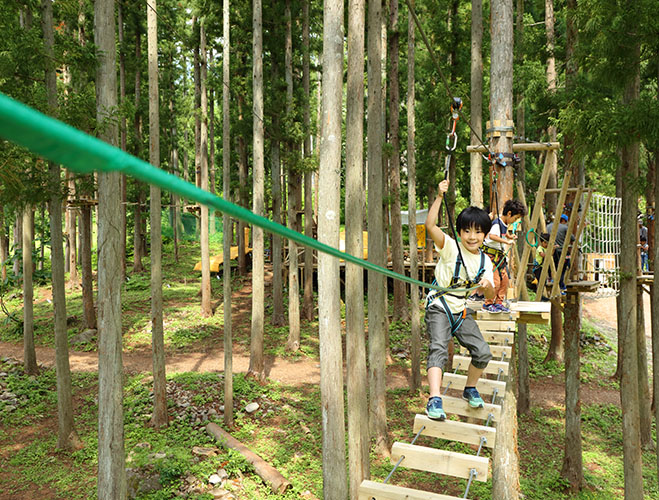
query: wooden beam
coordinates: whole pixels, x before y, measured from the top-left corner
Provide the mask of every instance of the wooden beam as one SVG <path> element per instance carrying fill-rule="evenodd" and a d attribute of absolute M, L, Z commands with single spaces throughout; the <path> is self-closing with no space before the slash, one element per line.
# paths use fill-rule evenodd
<path fill-rule="evenodd" d="M 484 446 L 491 448 L 494 447 L 496 436 L 496 428 L 493 427 L 451 420 L 446 420 L 442 422 L 431 419 L 425 415 L 416 414 L 414 422 L 414 427 L 413 431 L 416 435 L 423 427 L 422 435 L 430 436 L 453 441 L 476 445 L 480 445 L 482 436 L 486 439 Z"/>
<path fill-rule="evenodd" d="M 480 378 L 478 381 L 476 387 L 481 394 L 492 395 L 495 389 L 498 389 L 498 396 L 502 398 L 505 391 L 506 382 Z M 458 374 L 448 373 L 444 373 L 442 380 L 442 387 L 446 387 L 449 382 L 451 383 L 451 388 L 457 390 L 463 390 L 466 384 L 467 376 Z"/>
<path fill-rule="evenodd" d="M 503 320 L 513 321 L 517 319 L 518 314 L 514 312 L 510 312 L 506 313 L 500 312 L 494 313 L 485 311 L 481 309 L 481 310 L 476 311 L 476 320 L 482 320 L 505 321 Z"/>
<path fill-rule="evenodd" d="M 509 369 L 509 363 L 504 361 L 499 361 L 491 360 L 488 364 L 482 373 L 488 374 L 499 375 L 499 370 L 503 370 L 503 375 L 507 376 Z M 453 360 L 453 369 L 457 369 L 465 371 L 467 370 L 471 362 L 471 357 L 458 355 L 454 355 Z"/>
<path fill-rule="evenodd" d="M 544 142 L 546 143 L 537 142 L 533 143 L 519 143 L 513 144 L 513 152 L 530 152 L 539 151 L 556 150 L 560 149 L 560 142 Z M 487 153 L 487 149 L 481 145 L 470 145 L 465 149 L 469 153 Z"/>
<path fill-rule="evenodd" d="M 475 469 L 477 474 L 473 479 L 483 482 L 487 481 L 489 459 L 485 457 L 479 457 L 472 455 L 425 447 L 405 443 L 395 442 L 392 447 L 391 462 L 396 463 L 404 455 L 401 465 L 407 468 L 463 478 L 469 478 L 471 469 Z"/>
<path fill-rule="evenodd" d="M 559 261 L 554 279 L 554 283 L 550 295 L 550 299 L 556 297 L 560 294 L 560 276 L 567 274 L 569 280 L 569 273 L 563 273 L 565 262 L 568 256 L 568 250 L 570 246 L 572 237 L 575 236 L 578 227 L 577 223 L 578 215 L 578 206 L 581 201 L 581 197 L 583 190 L 583 186 L 579 186 L 577 189 L 577 194 L 575 198 L 579 202 L 575 203 L 577 209 L 571 211 L 568 222 L 568 228 L 559 259 Z M 574 246 L 577 246 L 579 242 L 578 238 L 575 237 Z"/>
<path fill-rule="evenodd" d="M 504 359 L 511 359 L 512 351 L 512 347 L 510 346 L 494 345 L 490 345 L 490 349 L 492 354 L 495 359 L 501 360 L 502 354 L 506 354 Z M 468 349 L 464 346 L 460 346 L 460 353 L 464 355 L 468 355 L 469 353 Z"/>
<path fill-rule="evenodd" d="M 499 420 L 501 412 L 501 405 L 495 404 L 485 403 L 483 408 L 471 408 L 464 399 L 445 395 L 442 396 L 443 408 L 447 414 L 453 414 L 473 418 L 477 418 L 486 422 L 491 413 L 494 422 Z"/>
<path fill-rule="evenodd" d="M 587 219 L 586 215 L 588 211 L 591 199 L 593 194 L 593 190 L 589 188 L 586 200 L 582 210 L 582 214 L 583 214 L 575 235 L 575 245 L 573 245 L 571 256 L 570 267 L 566 274 L 570 280 L 574 275 L 574 271 L 575 267 L 578 263 L 578 243 L 580 239 L 582 233 L 585 228 Z"/>
<path fill-rule="evenodd" d="M 379 483 L 365 479 L 361 484 L 358 491 L 358 500 L 459 500 L 458 497 L 440 494 L 387 484 Z"/>

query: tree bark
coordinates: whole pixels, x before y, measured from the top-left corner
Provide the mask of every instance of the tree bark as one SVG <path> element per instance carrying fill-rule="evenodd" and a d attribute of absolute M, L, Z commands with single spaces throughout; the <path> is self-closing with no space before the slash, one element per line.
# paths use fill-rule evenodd
<path fill-rule="evenodd" d="M 547 354 L 543 362 L 545 363 L 551 360 L 555 361 L 558 363 L 563 363 L 564 355 L 563 334 L 564 336 L 563 327 L 563 314 L 560 308 L 552 302 L 551 309 L 551 327 L 552 331 L 551 336 L 550 343 Z"/>
<path fill-rule="evenodd" d="M 159 428 L 168 424 L 166 385 L 163 319 L 162 262 L 161 198 L 161 189 L 151 184 L 150 189 L 150 207 L 151 245 L 150 253 L 151 271 L 151 320 L 153 375 L 154 407 L 151 422 L 154 427 Z M 157 0 L 151 0 L 150 7 L 146 7 L 147 13 L 147 27 L 149 90 L 149 162 L 156 167 L 160 166 L 159 94 L 157 15 Z"/>
<path fill-rule="evenodd" d="M 263 215 L 264 211 L 264 125 L 262 119 L 263 115 L 263 62 L 262 13 L 262 0 L 253 0 L 253 206 L 252 211 L 258 215 Z M 264 355 L 263 351 L 264 333 L 264 237 L 262 228 L 256 226 L 252 227 L 253 250 L 252 281 L 252 307 L 249 375 L 260 380 L 265 378 Z"/>
<path fill-rule="evenodd" d="M 654 404 L 655 421 L 659 423 L 659 403 L 656 399 L 659 394 L 659 364 L 659 285 L 653 283 L 651 290 L 651 321 L 653 365 L 653 394 L 655 395 Z M 655 167 L 654 194 L 655 200 L 659 200 L 659 166 Z M 653 253 L 653 263 L 659 263 L 659 245 L 655 245 L 652 249 Z M 657 219 L 655 209 L 655 216 L 653 226 L 656 234 L 659 234 L 659 222 Z M 656 456 L 657 468 L 657 478 L 659 481 L 659 452 Z M 659 81 L 659 73 L 657 76 Z"/>
<path fill-rule="evenodd" d="M 66 305 L 62 225 L 62 199 L 59 189 L 55 189 L 49 202 L 51 246 L 51 260 L 53 316 L 56 356 L 55 360 L 56 374 L 58 418 L 58 431 L 57 448 L 69 450 L 81 447 L 82 444 L 75 430 L 73 412 L 71 375 L 69 360 L 66 314 Z M 42 0 L 42 30 L 44 35 L 45 63 L 45 81 L 49 112 L 54 115 L 57 111 L 57 85 L 53 54 L 54 50 L 53 11 L 52 0 Z M 52 162 L 48 165 L 52 187 L 59 187 L 61 182 L 60 166 Z M 0 225 L 0 239 L 4 239 L 4 220 Z M 0 260 L 4 261 L 4 256 L 0 255 Z"/>
<path fill-rule="evenodd" d="M 483 36 L 483 23 L 482 0 L 472 0 L 471 29 L 471 94 L 470 121 L 475 131 L 482 135 L 483 64 L 482 52 Z M 470 154 L 470 163 L 471 206 L 483 207 L 482 156 L 477 154 Z M 480 144 L 476 135 L 472 130 L 470 138 L 470 145 L 476 145 Z"/>
<path fill-rule="evenodd" d="M 367 123 L 368 161 L 368 250 L 369 260 L 380 266 L 386 266 L 382 203 L 383 197 L 382 165 L 383 157 L 382 150 L 383 132 L 382 75 L 381 62 L 382 44 L 380 36 L 368 36 L 368 113 L 369 119 Z M 371 435 L 375 438 L 376 452 L 386 456 L 390 453 L 387 439 L 385 362 L 386 356 L 385 307 L 385 289 L 386 281 L 380 273 L 368 271 L 369 380 L 370 396 L 369 421 Z M 380 0 L 368 0 L 368 33 L 378 33 L 381 28 L 382 8 Z"/>
<path fill-rule="evenodd" d="M 304 102 L 303 117 L 304 137 L 303 152 L 305 160 L 311 156 L 310 103 L 310 64 L 309 35 L 309 8 L 310 0 L 304 0 L 302 7 L 303 11 L 302 38 L 303 64 L 303 84 Z M 313 291 L 313 261 L 314 251 L 306 246 L 304 253 L 304 294 L 302 310 L 303 317 L 309 321 L 313 320 L 314 314 Z M 312 172 L 305 171 L 304 178 L 304 232 L 307 237 L 313 238 Z"/>
<path fill-rule="evenodd" d="M 282 237 L 276 234 L 272 234 L 272 254 L 273 276 L 272 280 L 273 310 L 271 322 L 274 326 L 281 326 L 285 324 L 283 290 L 283 268 Z M 282 196 L 281 176 L 280 143 L 278 139 L 274 137 L 271 140 L 271 167 L 272 189 L 273 218 L 274 222 L 281 224 Z M 273 115 L 273 127 L 276 131 L 280 127 L 279 118 Z M 273 74 L 276 74 L 278 68 L 274 67 Z"/>
<path fill-rule="evenodd" d="M 96 312 L 94 304 L 94 299 L 91 250 L 91 207 L 88 205 L 84 205 L 81 210 L 81 228 L 82 286 L 83 315 L 85 328 L 90 329 L 95 329 L 97 325 L 96 318 Z"/>
<path fill-rule="evenodd" d="M 580 370 L 580 335 L 582 307 L 580 292 L 569 292 L 566 297 L 565 314 L 565 399 L 566 403 L 565 442 L 564 455 L 561 476 L 568 482 L 570 493 L 575 494 L 581 490 L 583 482 L 583 470 L 581 432 Z"/>
<path fill-rule="evenodd" d="M 647 355 L 647 344 L 645 334 L 645 318 L 643 304 L 643 288 L 638 285 L 637 292 L 637 348 L 639 397 L 640 433 L 641 445 L 643 449 L 650 450 L 654 450 L 654 442 L 652 436 L 652 417 L 651 402 L 652 400 L 649 385 Z"/>
<path fill-rule="evenodd" d="M 390 125 L 389 134 L 392 150 L 389 173 L 392 204 L 391 211 L 392 259 L 394 272 L 404 274 L 402 225 L 401 218 L 400 181 L 400 140 L 399 123 L 400 101 L 399 78 L 399 43 L 400 36 L 398 28 L 398 0 L 389 0 L 389 35 L 388 40 L 389 66 L 388 70 L 389 100 L 389 115 Z M 407 320 L 409 316 L 406 283 L 400 280 L 394 280 L 394 291 L 393 318 Z"/>
<path fill-rule="evenodd" d="M 135 146 L 135 156 L 141 157 L 142 116 L 140 111 L 141 89 L 141 29 L 139 15 L 136 13 L 135 52 L 135 109 L 134 124 Z M 135 206 L 134 219 L 133 250 L 133 273 L 140 273 L 144 271 L 142 260 L 143 256 L 142 236 L 142 208 L 144 201 L 142 186 L 137 180 L 136 185 L 138 192 L 137 206 Z"/>
<path fill-rule="evenodd" d="M 223 289 L 224 311 L 224 424 L 228 427 L 233 426 L 233 375 L 232 354 L 233 350 L 232 335 L 232 324 L 231 305 L 232 301 L 231 286 L 231 263 L 230 259 L 231 231 L 232 224 L 228 214 L 223 214 Z M 224 199 L 230 199 L 230 173 L 231 168 L 230 157 L 230 27 L 230 0 L 223 0 L 223 90 L 222 94 L 223 136 L 223 195 Z"/>
<path fill-rule="evenodd" d="M 625 491 L 625 499 L 643 498 L 642 459 L 641 455 L 637 343 L 637 319 L 635 311 L 637 307 L 636 284 L 636 257 L 637 225 L 636 221 L 637 195 L 633 187 L 638 177 L 639 143 L 636 141 L 622 148 L 622 163 L 620 171 L 622 182 L 621 237 L 620 260 L 620 288 L 618 299 L 621 313 L 618 317 L 618 330 L 623 341 L 621 380 L 620 388 L 623 420 L 623 444 Z M 623 105 L 627 107 L 634 105 L 639 96 L 640 79 L 639 70 L 640 48 L 633 33 L 628 42 L 632 55 L 629 63 L 630 79 L 625 88 L 623 96 Z M 633 11 L 631 3 L 628 8 Z"/>
<path fill-rule="evenodd" d="M 319 325 L 321 376 L 320 380 L 323 432 L 323 488 L 325 500 L 346 498 L 348 494 L 345 458 L 345 438 L 341 328 L 339 277 L 339 264 L 337 259 L 325 254 L 319 254 L 318 278 L 319 284 Z M 318 240 L 337 249 L 339 242 L 340 182 L 341 154 L 343 33 L 343 0 L 324 0 L 323 52 L 322 115 L 323 129 L 321 134 L 319 180 L 323 194 L 319 201 L 318 228 Z"/>
<path fill-rule="evenodd" d="M 97 489 L 99 500 L 124 500 L 127 495 L 123 423 L 123 385 L 121 307 L 121 204 L 121 174 L 116 172 L 98 174 L 99 207 L 98 240 L 103 244 L 98 245 L 99 362 L 98 431 L 98 476 Z M 96 75 L 97 117 L 100 138 L 113 145 L 117 144 L 117 126 L 110 117 L 117 106 L 116 53 L 114 14 L 114 0 L 97 0 L 94 5 L 95 43 L 99 50 L 99 62 Z"/>
<path fill-rule="evenodd" d="M 248 207 L 247 184 L 248 171 L 247 160 L 247 148 L 245 140 L 243 136 L 239 134 L 238 139 L 239 167 L 239 199 L 240 205 L 246 208 Z M 238 221 L 238 234 L 237 238 L 238 248 L 238 269 L 240 275 L 247 275 L 247 260 L 245 250 L 249 243 L 246 239 L 245 230 L 248 226 L 242 221 Z M 239 95 L 238 100 L 239 122 L 243 122 L 242 106 L 244 98 Z"/>
<path fill-rule="evenodd" d="M 33 212 L 32 207 L 28 205 L 22 210 L 22 228 L 23 284 L 23 328 L 24 350 L 24 368 L 27 375 L 37 375 L 38 371 L 34 338 L 33 282 L 33 261 L 32 257 L 33 243 L 33 229 L 32 224 Z"/>
<path fill-rule="evenodd" d="M 125 58 L 126 53 L 124 39 L 124 28 L 123 7 L 121 1 L 117 6 L 118 47 L 119 61 L 119 99 L 120 105 L 123 109 L 126 99 L 126 81 Z M 121 194 L 122 205 L 121 216 L 122 238 L 121 236 L 122 250 L 122 281 L 125 281 L 126 271 L 126 251 L 127 229 L 127 179 L 125 175 L 122 175 Z M 125 113 L 121 113 L 119 124 L 120 138 L 120 146 L 123 151 L 127 151 L 127 119 Z"/>
<path fill-rule="evenodd" d="M 208 162 L 208 175 L 209 191 L 215 195 L 216 176 L 215 169 L 215 130 L 214 126 L 215 118 L 214 103 L 215 105 L 214 90 L 211 86 L 208 91 L 208 141 L 209 145 Z M 215 209 L 209 209 L 209 235 L 216 234 Z M 213 51 L 211 47 L 209 51 L 209 57 L 212 65 L 213 59 Z"/>
<path fill-rule="evenodd" d="M 4 205 L 0 205 L 0 271 L 0 275 L 3 282 L 7 279 L 7 265 L 6 265 L 9 255 L 9 240 L 7 236 L 6 228 L 5 215 L 5 209 Z"/>
<path fill-rule="evenodd" d="M 15 218 L 13 230 L 13 238 L 14 254 L 20 249 L 22 252 L 23 238 L 22 234 L 23 230 L 23 226 L 22 221 L 17 213 Z M 14 259 L 13 266 L 12 270 L 15 277 L 18 277 L 20 269 L 21 263 L 20 259 Z"/>
<path fill-rule="evenodd" d="M 501 0 L 492 4 L 491 9 L 491 125 L 496 126 L 497 121 L 500 127 L 507 128 L 513 117 L 513 88 L 512 84 L 513 72 L 513 0 Z M 517 433 L 516 400 L 512 384 L 508 383 L 502 410 L 502 419 L 498 427 L 498 437 L 505 436 L 499 444 L 494 448 L 492 464 L 493 476 L 493 484 L 492 497 L 503 500 L 517 499 L 519 495 L 519 460 L 517 446 Z M 497 192 L 499 204 L 513 197 L 513 166 L 502 167 L 497 166 Z M 490 141 L 492 152 L 512 153 L 512 134 L 502 131 L 498 137 L 495 131 Z"/>
<path fill-rule="evenodd" d="M 418 250 L 416 232 L 416 171 L 415 148 L 415 27 L 412 15 L 408 13 L 408 71 L 407 94 L 407 157 L 408 179 L 408 199 L 410 259 L 410 277 L 418 280 Z M 419 298 L 420 291 L 417 285 L 411 284 L 410 288 L 411 304 L 411 341 L 410 351 L 411 363 L 411 389 L 416 392 L 421 389 L 421 348 Z M 414 9 L 414 0 L 410 0 L 410 5 Z"/>
<path fill-rule="evenodd" d="M 199 83 L 201 99 L 200 142 L 200 186 L 202 190 L 209 191 L 208 136 L 208 104 L 206 83 L 207 72 L 206 33 L 205 18 L 200 21 L 200 62 Z M 210 268 L 209 227 L 209 207 L 202 204 L 200 208 L 201 216 L 201 264 L 202 271 L 201 290 L 201 314 L 203 318 L 212 316 L 211 297 Z"/>
<path fill-rule="evenodd" d="M 350 480 L 350 498 L 357 498 L 359 486 L 363 480 L 370 478 L 367 375 L 366 359 L 363 269 L 353 264 L 346 264 L 346 343 L 348 426 L 348 444 Z M 363 259 L 363 201 L 364 197 L 363 180 L 364 52 L 365 34 L 364 30 L 365 12 L 365 0 L 350 0 L 348 7 L 348 62 L 346 136 L 346 191 L 345 195 L 346 225 L 346 252 Z"/>
<path fill-rule="evenodd" d="M 546 75 L 548 92 L 553 95 L 556 91 L 557 79 L 557 75 L 555 61 L 555 26 L 554 7 L 553 0 L 545 0 L 545 27 L 547 42 L 547 62 Z M 558 212 L 563 207 L 557 207 L 558 193 L 546 193 L 546 199 L 547 209 L 549 214 L 554 215 L 555 220 L 559 220 L 560 215 Z M 547 187 L 552 189 L 557 187 L 558 183 L 557 160 L 557 155 L 551 155 L 550 172 Z M 550 142 L 555 142 L 557 139 L 557 130 L 555 125 L 549 124 L 547 130 Z M 552 320 L 552 334 L 557 325 Z"/>
<path fill-rule="evenodd" d="M 67 235 L 67 245 L 68 249 L 67 253 L 68 259 L 69 281 L 69 285 L 73 287 L 79 285 L 79 279 L 77 269 L 77 253 L 76 230 L 76 210 L 72 208 L 66 210 L 65 222 Z M 76 189 L 74 177 L 72 172 L 68 172 L 67 175 L 69 195 L 69 200 L 71 201 L 75 199 Z"/>

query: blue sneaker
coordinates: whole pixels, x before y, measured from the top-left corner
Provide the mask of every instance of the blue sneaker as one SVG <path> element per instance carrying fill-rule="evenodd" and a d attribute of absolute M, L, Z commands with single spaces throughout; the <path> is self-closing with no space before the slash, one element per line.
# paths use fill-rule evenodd
<path fill-rule="evenodd" d="M 446 419 L 446 414 L 443 409 L 441 397 L 436 396 L 429 398 L 426 408 L 426 413 L 429 418 L 434 420 L 443 421 Z"/>
<path fill-rule="evenodd" d="M 463 392 L 463 398 L 468 402 L 470 407 L 475 408 L 483 408 L 484 402 L 479 393 L 475 387 L 466 387 Z"/>
<path fill-rule="evenodd" d="M 510 312 L 510 309 L 502 304 L 495 304 L 495 305 L 497 308 L 497 312 L 508 313 Z"/>
<path fill-rule="evenodd" d="M 484 304 L 482 307 L 483 311 L 494 313 L 494 312 L 498 312 L 496 309 L 495 304 Z"/>

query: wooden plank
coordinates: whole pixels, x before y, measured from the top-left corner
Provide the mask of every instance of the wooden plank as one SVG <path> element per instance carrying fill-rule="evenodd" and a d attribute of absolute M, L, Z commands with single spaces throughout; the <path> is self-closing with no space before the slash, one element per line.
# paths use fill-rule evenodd
<path fill-rule="evenodd" d="M 503 397 L 505 390 L 506 382 L 480 378 L 478 381 L 476 386 L 481 395 L 492 395 L 495 389 L 498 389 L 498 396 Z M 446 387 L 449 382 L 451 383 L 451 388 L 457 390 L 463 390 L 466 384 L 467 376 L 458 374 L 448 373 L 444 373 L 442 380 L 442 387 Z"/>
<path fill-rule="evenodd" d="M 511 359 L 512 351 L 512 347 L 510 346 L 494 345 L 490 345 L 490 349 L 494 359 L 501 360 L 502 354 L 506 353 L 504 359 Z M 460 346 L 460 354 L 465 355 L 469 355 L 469 352 L 467 348 L 463 346 Z"/>
<path fill-rule="evenodd" d="M 497 320 L 478 319 L 476 322 L 482 332 L 483 330 L 492 331 L 502 331 L 504 332 L 515 331 L 516 327 L 516 322 L 508 320 Z"/>
<path fill-rule="evenodd" d="M 476 311 L 476 317 L 477 321 L 480 320 L 508 321 L 513 321 L 517 319 L 518 313 L 512 311 L 507 313 L 499 312 L 496 313 L 485 311 L 481 309 L 481 310 Z"/>
<path fill-rule="evenodd" d="M 401 464 L 403 467 L 457 477 L 469 478 L 471 469 L 475 469 L 477 474 L 473 479 L 483 482 L 487 481 L 489 459 L 484 457 L 419 446 L 399 442 L 395 442 L 392 447 L 391 462 L 396 463 L 404 455 L 404 459 Z"/>
<path fill-rule="evenodd" d="M 529 324 L 541 324 L 548 325 L 550 321 L 550 313 L 540 313 L 542 314 L 534 313 L 529 313 L 521 312 L 518 322 Z"/>
<path fill-rule="evenodd" d="M 479 445 L 482 437 L 486 439 L 484 446 L 493 448 L 496 436 L 496 427 L 487 426 L 452 420 L 446 420 L 442 422 L 431 419 L 425 415 L 417 414 L 414 421 L 414 431 L 415 435 L 419 430 L 423 428 L 422 435 L 430 436 L 468 444 Z"/>
<path fill-rule="evenodd" d="M 483 373 L 488 374 L 499 375 L 499 370 L 503 370 L 503 375 L 506 376 L 508 375 L 509 367 L 509 363 L 505 361 L 499 361 L 491 360 L 485 368 Z M 467 356 L 455 355 L 453 357 L 453 369 L 457 369 L 467 371 L 471 362 L 471 357 Z"/>
<path fill-rule="evenodd" d="M 368 480 L 363 480 L 358 491 L 358 499 L 361 500 L 459 500 L 459 497 L 440 494 L 387 484 L 380 483 Z"/>
<path fill-rule="evenodd" d="M 551 313 L 551 307 L 550 303 L 546 302 L 526 301 L 518 301 L 516 302 L 511 302 L 511 310 L 522 313 L 526 312 L 529 313 Z"/>
<path fill-rule="evenodd" d="M 493 331 L 488 331 L 486 330 L 481 332 L 486 342 L 491 343 L 495 343 L 505 345 L 512 345 L 514 338 L 514 333 L 512 332 L 509 333 Z"/>
<path fill-rule="evenodd" d="M 442 395 L 443 408 L 447 414 L 453 414 L 473 418 L 477 418 L 484 421 L 487 421 L 491 413 L 492 419 L 495 423 L 500 419 L 501 411 L 501 406 L 497 404 L 485 403 L 483 408 L 471 408 L 464 399 L 446 395 Z"/>

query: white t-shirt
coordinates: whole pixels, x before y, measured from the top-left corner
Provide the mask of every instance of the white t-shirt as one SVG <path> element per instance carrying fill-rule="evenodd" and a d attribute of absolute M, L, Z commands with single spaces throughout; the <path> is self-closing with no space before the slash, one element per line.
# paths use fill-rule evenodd
<path fill-rule="evenodd" d="M 445 287 L 449 287 L 451 283 L 455 269 L 456 262 L 458 258 L 458 244 L 451 238 L 445 234 L 444 248 L 439 249 L 439 259 L 436 265 L 435 272 L 435 279 L 438 286 Z M 460 279 L 466 279 L 467 275 L 473 280 L 477 275 L 480 268 L 481 260 L 481 256 L 480 252 L 475 254 L 467 250 L 460 242 L 460 250 L 465 264 L 460 266 Z M 464 295 L 464 297 L 456 297 L 447 293 L 442 295 L 453 314 L 462 312 L 466 306 L 467 293 L 462 292 L 458 292 L 457 295 Z M 491 261 L 486 255 L 484 259 L 484 273 L 482 278 L 490 282 L 490 284 L 494 284 L 493 271 L 493 266 Z M 443 292 L 432 290 L 428 293 L 427 300 L 428 306 L 436 302 L 441 305 L 441 301 L 439 297 Z"/>
<path fill-rule="evenodd" d="M 490 235 L 494 235 L 500 237 L 507 232 L 507 225 L 502 222 L 498 217 L 492 222 L 492 226 L 490 231 L 484 240 L 484 244 L 489 247 L 499 250 L 505 251 L 505 247 L 502 243 L 495 241 L 490 238 Z"/>

